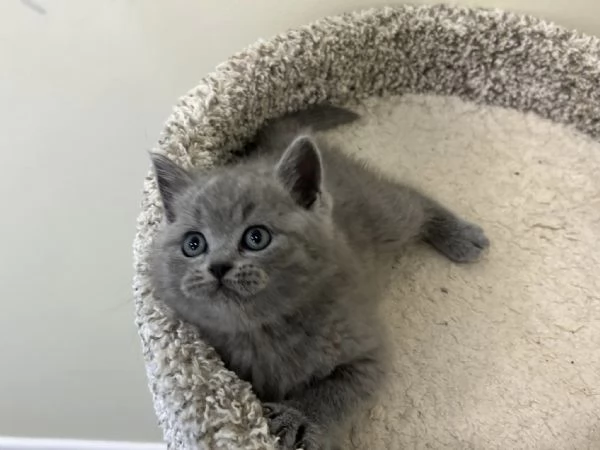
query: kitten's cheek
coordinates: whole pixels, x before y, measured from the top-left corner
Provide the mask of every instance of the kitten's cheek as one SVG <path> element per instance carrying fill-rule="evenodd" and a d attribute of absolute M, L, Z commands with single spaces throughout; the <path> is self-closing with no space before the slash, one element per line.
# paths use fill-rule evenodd
<path fill-rule="evenodd" d="M 269 277 L 266 272 L 260 269 L 253 268 L 249 269 L 247 268 L 241 271 L 235 278 L 231 280 L 232 288 L 236 290 L 241 295 L 247 296 L 256 294 L 265 289 L 269 282 Z"/>
<path fill-rule="evenodd" d="M 257 270 L 256 274 L 255 275 L 251 281 L 252 281 L 252 285 L 254 289 L 255 293 L 257 293 L 263 290 L 268 286 L 269 282 L 269 277 L 267 273 L 265 271 L 261 270 Z"/>
<path fill-rule="evenodd" d="M 197 273 L 194 273 L 184 276 L 181 282 L 180 288 L 185 297 L 189 298 L 193 298 L 199 295 L 202 291 L 205 286 L 206 282 L 205 277 L 201 274 Z"/>

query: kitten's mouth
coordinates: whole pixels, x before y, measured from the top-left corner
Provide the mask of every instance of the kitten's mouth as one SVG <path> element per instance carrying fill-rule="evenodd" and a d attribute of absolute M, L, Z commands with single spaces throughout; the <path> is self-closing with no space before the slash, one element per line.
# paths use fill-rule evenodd
<path fill-rule="evenodd" d="M 231 288 L 224 284 L 215 285 L 210 294 L 209 295 L 215 300 L 219 303 L 225 302 L 227 303 L 231 302 L 235 304 L 239 304 L 244 301 L 244 297 L 236 290 Z"/>
<path fill-rule="evenodd" d="M 232 294 L 236 293 L 221 280 L 219 280 L 215 285 L 213 289 L 214 294 L 218 293 L 227 294 Z"/>
<path fill-rule="evenodd" d="M 206 298 L 211 298 L 216 301 L 230 300 L 238 302 L 243 300 L 244 298 L 248 297 L 248 293 L 233 281 L 225 279 L 226 280 L 212 280 L 208 283 L 204 283 L 193 286 L 187 286 L 186 291 L 193 296 L 200 296 Z"/>

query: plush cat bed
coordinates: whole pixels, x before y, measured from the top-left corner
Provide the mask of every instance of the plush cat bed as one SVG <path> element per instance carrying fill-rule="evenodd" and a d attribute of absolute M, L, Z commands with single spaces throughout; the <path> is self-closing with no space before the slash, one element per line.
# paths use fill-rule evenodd
<path fill-rule="evenodd" d="M 328 139 L 343 140 L 345 149 L 426 190 L 463 215 L 482 224 L 493 242 L 492 250 L 480 264 L 458 267 L 423 247 L 415 247 L 398 261 L 398 270 L 385 306 L 395 350 L 392 373 L 377 407 L 365 413 L 346 446 L 352 448 L 600 449 L 600 349 L 600 124 L 600 42 L 532 18 L 505 13 L 440 6 L 422 7 L 404 6 L 331 17 L 252 46 L 229 60 L 180 100 L 166 126 L 158 148 L 183 166 L 213 166 L 235 158 L 236 151 L 266 120 L 320 101 L 351 105 L 365 116 L 359 125 L 333 132 Z M 194 329 L 172 319 L 152 295 L 148 274 L 148 249 L 162 216 L 156 184 L 152 175 L 147 176 L 135 245 L 135 292 L 137 321 L 156 413 L 170 449 L 271 449 L 274 443 L 251 387 L 223 368 L 217 354 L 198 339 Z"/>

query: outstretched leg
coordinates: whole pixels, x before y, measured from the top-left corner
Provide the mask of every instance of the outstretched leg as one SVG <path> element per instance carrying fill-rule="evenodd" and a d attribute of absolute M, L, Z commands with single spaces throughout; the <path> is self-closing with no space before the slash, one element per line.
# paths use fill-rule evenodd
<path fill-rule="evenodd" d="M 429 243 L 441 253 L 455 262 L 469 262 L 477 260 L 489 245 L 489 241 L 480 227 L 462 219 L 440 204 L 412 187 L 402 184 L 375 171 L 365 170 L 364 163 L 348 158 L 340 152 L 330 151 L 322 154 L 327 166 L 337 168 L 329 171 L 329 185 L 336 203 L 343 205 L 334 209 L 335 219 L 344 228 L 351 242 L 355 244 L 362 250 L 371 250 L 378 255 L 396 255 L 407 243 L 416 239 L 421 239 Z"/>
<path fill-rule="evenodd" d="M 382 213 L 386 220 L 380 226 L 386 239 L 381 241 L 387 244 L 395 242 L 401 245 L 414 237 L 419 238 L 428 243 L 452 261 L 462 263 L 477 261 L 490 243 L 481 227 L 459 217 L 439 203 L 416 190 L 404 185 L 387 182 L 385 186 L 386 204 L 391 206 Z"/>

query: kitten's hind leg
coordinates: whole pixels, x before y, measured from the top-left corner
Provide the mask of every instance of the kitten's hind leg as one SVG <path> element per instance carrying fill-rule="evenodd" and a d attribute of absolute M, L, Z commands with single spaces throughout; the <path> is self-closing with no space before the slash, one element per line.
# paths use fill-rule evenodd
<path fill-rule="evenodd" d="M 423 234 L 423 239 L 430 244 L 441 253 L 453 261 L 461 263 L 473 262 L 478 260 L 489 246 L 490 242 L 481 227 L 473 223 L 464 220 L 442 206 L 432 201 L 429 211 L 429 218 L 424 227 Z"/>

